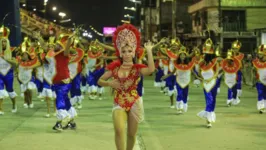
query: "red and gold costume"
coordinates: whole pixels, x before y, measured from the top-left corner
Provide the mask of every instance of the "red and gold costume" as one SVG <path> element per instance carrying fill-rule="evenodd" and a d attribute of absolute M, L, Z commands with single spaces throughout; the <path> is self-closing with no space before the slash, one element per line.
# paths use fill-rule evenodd
<path fill-rule="evenodd" d="M 265 113 L 266 111 L 266 60 L 262 61 L 262 59 L 256 58 L 257 59 L 253 60 L 253 65 L 255 69 L 256 73 L 256 86 L 258 94 L 258 97 L 257 108 L 260 112 L 261 113 Z M 265 60 L 266 54 L 266 46 L 264 45 L 260 45 L 258 49 L 258 54 L 263 55 L 260 57 L 264 57 Z"/>
<path fill-rule="evenodd" d="M 113 62 L 106 67 L 106 69 L 112 72 L 112 74 L 113 78 L 119 81 L 122 88 L 114 91 L 114 105 L 115 105 L 114 109 L 123 109 L 128 112 L 133 114 L 137 121 L 140 122 L 143 120 L 143 111 L 142 100 L 138 94 L 137 90 L 137 86 L 141 75 L 140 72 L 141 68 L 147 67 L 145 65 L 141 64 L 134 64 L 131 69 L 127 77 L 125 78 L 120 78 L 118 75 L 118 71 L 122 65 L 120 61 L 118 60 Z M 116 32 L 114 34 L 113 41 L 115 45 L 116 50 L 116 54 L 117 56 L 121 56 L 121 50 L 124 46 L 128 45 L 132 48 L 134 55 L 138 54 L 139 49 L 140 45 L 140 34 L 138 30 L 133 26 L 129 24 L 125 24 L 117 28 Z"/>

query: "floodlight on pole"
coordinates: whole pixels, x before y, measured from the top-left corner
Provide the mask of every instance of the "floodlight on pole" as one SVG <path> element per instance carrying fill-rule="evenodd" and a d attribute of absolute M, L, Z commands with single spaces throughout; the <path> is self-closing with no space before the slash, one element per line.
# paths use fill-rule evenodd
<path fill-rule="evenodd" d="M 46 6 L 48 2 L 48 0 L 44 0 L 44 5 Z"/>
<path fill-rule="evenodd" d="M 128 0 L 134 3 L 141 4 L 142 2 L 141 1 L 133 0 Z"/>
<path fill-rule="evenodd" d="M 126 10 L 136 11 L 136 8 L 134 7 L 128 8 L 130 7 L 124 7 L 125 11 Z"/>
<path fill-rule="evenodd" d="M 63 19 L 66 15 L 66 14 L 62 12 L 59 12 L 59 17 L 60 15 Z"/>
<path fill-rule="evenodd" d="M 56 9 L 58 8 L 54 6 L 52 9 L 54 11 L 58 10 Z"/>

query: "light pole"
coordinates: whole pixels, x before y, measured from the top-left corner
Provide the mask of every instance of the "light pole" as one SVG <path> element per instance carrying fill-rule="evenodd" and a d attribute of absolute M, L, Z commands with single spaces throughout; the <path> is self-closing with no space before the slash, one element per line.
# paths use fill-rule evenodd
<path fill-rule="evenodd" d="M 176 0 L 173 0 L 172 3 L 172 39 L 175 39 L 176 37 L 176 24 L 175 26 L 176 22 L 176 3 L 177 5 Z"/>
<path fill-rule="evenodd" d="M 135 5 L 135 11 L 134 15 L 135 17 L 134 22 L 136 23 L 134 23 L 137 27 L 137 23 L 138 11 L 138 3 L 140 5 L 143 3 L 141 1 L 133 0 L 128 0 L 134 3 Z"/>
<path fill-rule="evenodd" d="M 46 12 L 48 0 L 44 0 L 44 17 L 46 20 Z"/>

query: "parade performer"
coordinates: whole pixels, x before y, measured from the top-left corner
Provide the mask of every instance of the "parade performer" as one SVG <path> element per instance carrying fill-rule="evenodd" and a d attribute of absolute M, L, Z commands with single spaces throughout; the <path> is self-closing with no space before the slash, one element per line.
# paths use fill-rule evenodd
<path fill-rule="evenodd" d="M 161 92 L 163 92 L 163 89 L 165 85 L 165 81 L 161 80 L 161 78 L 162 78 L 164 74 L 163 70 L 163 66 L 162 59 L 158 58 L 159 59 L 157 60 L 156 60 L 157 58 L 154 58 L 156 61 L 155 63 L 156 71 L 154 83 L 154 87 L 157 87 L 161 88 Z M 163 56 L 162 55 L 160 51 L 159 50 L 157 53 L 157 57 Z"/>
<path fill-rule="evenodd" d="M 8 97 L 9 96 L 12 102 L 12 112 L 15 113 L 17 112 L 16 99 L 15 99 L 17 95 L 14 90 L 13 87 L 14 75 L 14 71 L 13 67 L 17 65 L 17 61 L 12 58 L 12 51 L 10 45 L 9 39 L 8 39 L 10 32 L 10 30 L 6 27 L 2 26 L 1 28 L 0 26 L 0 115 L 2 115 L 4 114 L 3 107 L 2 108 L 4 98 Z"/>
<path fill-rule="evenodd" d="M 153 44 L 149 42 L 145 44 L 145 48 L 147 52 L 148 60 L 148 67 L 142 64 L 134 64 L 133 58 L 135 58 L 140 45 L 140 34 L 138 30 L 133 26 L 129 24 L 125 24 L 119 27 L 118 27 L 114 34 L 113 39 L 119 60 L 113 62 L 106 67 L 107 70 L 97 83 L 102 86 L 111 86 L 114 90 L 114 99 L 113 116 L 113 120 L 115 131 L 115 141 L 117 149 L 122 150 L 132 150 L 135 144 L 136 136 L 138 125 L 143 119 L 143 105 L 139 95 L 137 91 L 137 86 L 141 75 L 149 75 L 154 72 L 155 68 L 152 54 L 152 50 Z M 127 122 L 128 131 L 126 135 L 125 128 L 125 122 Z M 126 144 L 124 136 L 127 135 L 127 144 Z M 114 79 L 111 81 L 105 81 L 112 77 Z"/>
<path fill-rule="evenodd" d="M 49 59 L 46 60 L 45 57 L 48 51 L 53 51 L 55 47 L 55 45 L 54 43 L 50 43 L 49 42 L 47 51 L 45 51 L 42 55 L 41 53 L 42 60 L 42 64 L 44 69 L 43 76 L 43 84 L 42 97 L 44 97 L 46 101 L 47 107 L 47 112 L 45 116 L 45 117 L 49 118 L 51 113 L 50 108 L 50 101 L 54 102 L 53 103 L 54 109 L 54 116 L 56 116 L 56 96 L 52 81 L 52 80 L 54 73 L 53 74 L 54 68 L 54 64 L 49 62 Z M 44 59 L 43 57 L 44 54 Z"/>
<path fill-rule="evenodd" d="M 203 49 L 204 59 L 200 64 L 200 76 L 201 77 L 197 76 L 203 83 L 204 93 L 206 102 L 206 106 L 205 110 L 202 111 L 197 114 L 200 118 L 206 119 L 208 128 L 212 126 L 211 122 L 215 122 L 216 118 L 215 111 L 216 100 L 217 90 L 217 83 L 218 69 L 219 65 L 217 62 L 216 56 L 214 53 L 213 43 L 211 39 L 209 37 L 205 42 L 203 46 Z"/>
<path fill-rule="evenodd" d="M 101 57 L 98 58 L 98 62 L 100 62 L 96 65 L 96 69 L 94 73 L 97 86 L 97 91 L 98 99 L 101 100 L 103 99 L 104 87 L 100 86 L 98 83 L 98 81 L 103 74 L 104 74 L 106 65 L 105 61 L 105 57 L 106 58 L 108 57 L 106 53 L 108 51 L 105 51 L 103 47 L 97 44 L 96 43 L 97 50 L 101 52 L 102 53 Z"/>
<path fill-rule="evenodd" d="M 52 80 L 54 73 L 54 64 L 48 62 L 49 60 L 50 59 L 46 60 L 45 57 L 46 56 L 48 51 L 54 51 L 55 45 L 54 40 L 49 40 L 48 43 L 45 42 L 40 35 L 40 33 L 36 33 L 38 32 L 34 33 L 34 37 L 39 41 L 42 48 L 43 48 L 43 52 L 39 53 L 39 55 L 38 55 L 41 61 L 43 69 L 43 87 L 42 91 L 41 96 L 45 99 L 47 107 L 47 112 L 45 115 L 46 118 L 49 118 L 51 113 L 50 108 L 50 101 L 53 101 L 54 111 L 54 116 L 56 116 L 56 105 L 55 98 L 56 100 L 56 95 L 54 91 Z"/>
<path fill-rule="evenodd" d="M 241 64 L 239 60 L 233 57 L 233 53 L 232 50 L 229 50 L 227 53 L 227 58 L 225 59 L 221 62 L 221 66 L 224 72 L 224 78 L 225 83 L 228 87 L 228 92 L 227 105 L 230 106 L 233 104 L 234 105 L 236 105 L 241 102 L 240 101 L 237 97 L 237 74 L 240 68 L 241 68 Z"/>
<path fill-rule="evenodd" d="M 34 70 L 35 75 L 35 79 L 34 82 L 37 88 L 38 96 L 38 98 L 42 99 L 43 98 L 42 94 L 43 88 L 43 77 L 44 69 L 42 65 L 41 65 Z M 39 44 L 36 48 L 35 46 L 35 51 L 37 54 L 38 55 L 42 54 L 43 52 L 43 50 Z"/>
<path fill-rule="evenodd" d="M 18 69 L 18 80 L 20 81 L 21 85 L 21 92 L 23 93 L 24 97 L 24 107 L 27 108 L 33 108 L 34 106 L 33 102 L 32 101 L 32 91 L 37 88 L 34 82 L 33 71 L 34 69 L 40 66 L 40 62 L 38 57 L 36 57 L 36 52 L 35 54 L 34 49 L 30 49 L 26 50 L 24 48 L 21 54 L 21 58 L 18 59 L 19 64 Z"/>
<path fill-rule="evenodd" d="M 83 94 L 84 96 L 85 92 L 89 91 L 88 90 L 87 77 L 88 71 L 87 66 L 86 68 L 88 62 L 87 59 L 88 61 L 87 56 L 87 52 L 86 50 L 83 58 L 82 61 L 82 65 L 81 80 L 81 91 Z"/>
<path fill-rule="evenodd" d="M 203 59 L 199 48 L 198 47 L 194 47 L 193 50 L 192 50 L 195 56 L 192 58 L 192 60 L 194 63 L 193 74 L 196 76 L 194 77 L 199 76 L 200 67 L 199 64 L 202 60 Z M 199 79 L 195 78 L 193 82 L 196 87 L 200 87 L 199 86 L 201 82 Z"/>
<path fill-rule="evenodd" d="M 33 49 L 30 49 L 31 42 L 30 41 L 29 37 L 26 36 L 21 44 L 18 51 L 16 51 L 16 57 L 17 61 L 19 61 L 23 58 L 21 58 L 22 54 L 22 52 L 28 51 Z M 18 81 L 20 85 L 20 92 L 21 92 L 20 96 L 24 98 L 24 105 L 23 103 L 24 108 L 28 108 L 27 102 L 25 100 L 24 96 L 24 92 L 22 92 L 22 84 L 18 78 Z M 18 69 L 17 70 L 18 72 Z M 34 82 L 34 79 L 33 80 Z"/>
<path fill-rule="evenodd" d="M 188 100 L 188 96 L 189 84 L 191 80 L 191 73 L 193 69 L 194 65 L 194 61 L 190 61 L 188 54 L 185 47 L 183 45 L 178 52 L 177 55 L 177 59 L 175 63 L 174 64 L 175 68 L 174 70 L 169 76 L 172 74 L 175 74 L 176 81 L 175 83 L 177 91 L 176 104 L 177 113 L 180 114 L 184 113 L 182 112 L 187 112 L 188 106 L 187 102 Z"/>
<path fill-rule="evenodd" d="M 191 80 L 191 73 L 193 69 L 194 65 L 194 62 L 189 60 L 188 55 L 188 54 L 186 51 L 185 47 L 181 47 L 181 48 L 178 53 L 178 58 L 176 62 L 175 63 L 175 69 L 174 73 L 176 74 L 176 88 L 178 93 L 177 95 L 177 99 L 176 107 L 179 115 L 180 114 L 184 112 L 187 112 L 188 108 L 188 103 L 187 105 L 188 98 L 188 94 L 189 84 Z"/>
<path fill-rule="evenodd" d="M 167 59 L 169 58 L 162 53 L 163 52 L 164 52 L 166 48 L 167 50 L 167 44 L 163 44 L 164 41 L 160 40 L 162 41 L 158 43 L 160 44 L 156 44 L 154 47 L 154 49 L 158 49 L 157 54 L 157 56 L 154 56 L 154 60 L 156 60 L 155 64 L 156 70 L 154 85 L 156 87 L 158 87 L 162 90 L 159 92 L 163 93 L 164 91 L 165 85 L 166 87 L 166 82 L 163 80 L 160 79 L 164 76 L 164 66 L 162 61 L 164 60 L 162 59 Z M 157 45 L 157 47 L 155 46 Z"/>
<path fill-rule="evenodd" d="M 220 51 L 221 51 L 219 46 L 218 45 L 215 51 L 215 54 L 217 58 L 217 62 L 219 65 L 218 71 L 219 71 L 218 77 L 217 80 L 217 94 L 220 93 L 220 88 L 222 79 L 223 71 L 222 66 L 221 68 L 221 63 L 223 59 L 221 56 Z"/>
<path fill-rule="evenodd" d="M 258 97 L 257 108 L 261 114 L 266 112 L 266 46 L 264 45 L 259 45 L 257 53 L 258 53 L 258 57 L 254 60 L 253 61 L 254 70 L 256 79 L 256 86 L 258 94 Z"/>
<path fill-rule="evenodd" d="M 237 40 L 233 42 L 232 45 L 232 49 L 234 53 L 234 57 L 240 61 L 241 65 L 241 69 L 243 69 L 242 66 L 243 66 L 243 62 L 244 54 L 240 52 L 239 52 L 242 45 L 240 41 Z M 237 80 L 238 78 L 237 85 L 237 98 L 241 97 L 242 93 L 242 79 L 243 77 L 242 70 L 240 70 L 239 69 L 238 74 Z"/>
<path fill-rule="evenodd" d="M 171 102 L 170 108 L 175 108 L 174 103 L 175 84 L 175 75 L 170 73 L 173 73 L 175 67 L 174 66 L 174 62 L 177 58 L 177 56 L 176 54 L 178 50 L 176 49 L 179 49 L 181 44 L 179 41 L 180 40 L 172 39 L 171 42 L 170 49 L 165 49 L 164 53 L 168 56 L 168 60 L 162 60 L 164 67 L 164 76 L 167 76 L 167 78 L 165 78 L 166 83 L 166 87 L 165 90 L 167 90 L 167 94 L 170 98 L 170 104 Z M 164 78 L 163 76 L 162 78 Z M 168 75 L 169 74 L 171 75 Z"/>
<path fill-rule="evenodd" d="M 86 67 L 87 67 L 89 72 L 88 73 L 87 84 L 88 82 L 89 87 L 88 91 L 90 100 L 91 99 L 96 99 L 98 90 L 97 81 L 97 76 L 96 71 L 102 67 L 99 66 L 103 65 L 103 60 L 99 58 L 102 57 L 103 54 L 102 51 L 98 50 L 98 47 L 96 43 L 94 42 L 93 41 L 90 45 L 87 55 L 87 60 L 88 62 Z"/>
<path fill-rule="evenodd" d="M 69 128 L 74 129 L 76 128 L 76 123 L 74 122 L 74 118 L 77 114 L 77 113 L 74 107 L 72 107 L 68 96 L 68 93 L 71 87 L 70 80 L 70 75 L 68 66 L 70 59 L 70 48 L 72 41 L 72 37 L 75 35 L 71 35 L 71 36 L 63 34 L 59 36 L 59 40 L 56 42 L 55 49 L 48 52 L 46 56 L 47 61 L 52 65 L 54 65 L 53 70 L 51 70 L 52 74 L 52 80 L 54 87 L 54 88 L 56 95 L 57 120 L 56 123 L 53 128 L 55 130 L 62 131 L 63 127 L 65 129 Z M 63 125 L 66 123 L 66 126 Z"/>
<path fill-rule="evenodd" d="M 79 40 L 75 39 L 74 41 L 74 45 L 71 48 L 70 62 L 68 66 L 69 67 L 71 82 L 71 90 L 70 88 L 71 99 L 70 99 L 72 106 L 75 106 L 77 103 L 77 108 L 80 109 L 82 108 L 82 101 L 84 98 L 81 92 L 81 86 L 80 88 L 81 82 L 82 62 L 82 60 L 84 56 L 84 52 L 81 48 L 77 48 L 77 43 L 78 45 Z"/>

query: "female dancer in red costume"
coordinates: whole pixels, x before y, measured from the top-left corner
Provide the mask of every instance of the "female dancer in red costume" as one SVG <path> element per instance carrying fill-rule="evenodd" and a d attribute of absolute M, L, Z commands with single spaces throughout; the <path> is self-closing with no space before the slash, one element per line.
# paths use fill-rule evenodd
<path fill-rule="evenodd" d="M 149 42 L 145 44 L 145 49 L 147 50 L 148 60 L 148 67 L 142 64 L 135 64 L 134 59 L 136 58 L 136 54 L 140 46 L 140 34 L 138 30 L 133 26 L 129 24 L 125 24 L 119 27 L 118 27 L 113 37 L 113 41 L 115 45 L 117 56 L 119 56 L 120 60 L 115 61 L 110 64 L 106 67 L 107 70 L 101 78 L 99 79 L 98 84 L 102 86 L 111 86 L 114 90 L 113 122 L 115 131 L 115 140 L 116 146 L 118 150 L 132 150 L 134 146 L 137 131 L 138 127 L 138 123 L 144 120 L 143 113 L 143 105 L 139 95 L 137 91 L 137 86 L 141 75 L 149 75 L 154 72 L 155 69 L 152 52 L 153 44 Z M 125 134 L 126 120 L 127 122 L 127 145 L 126 145 L 125 138 L 126 132 Z M 114 79 L 110 81 L 105 81 L 110 78 Z"/>

